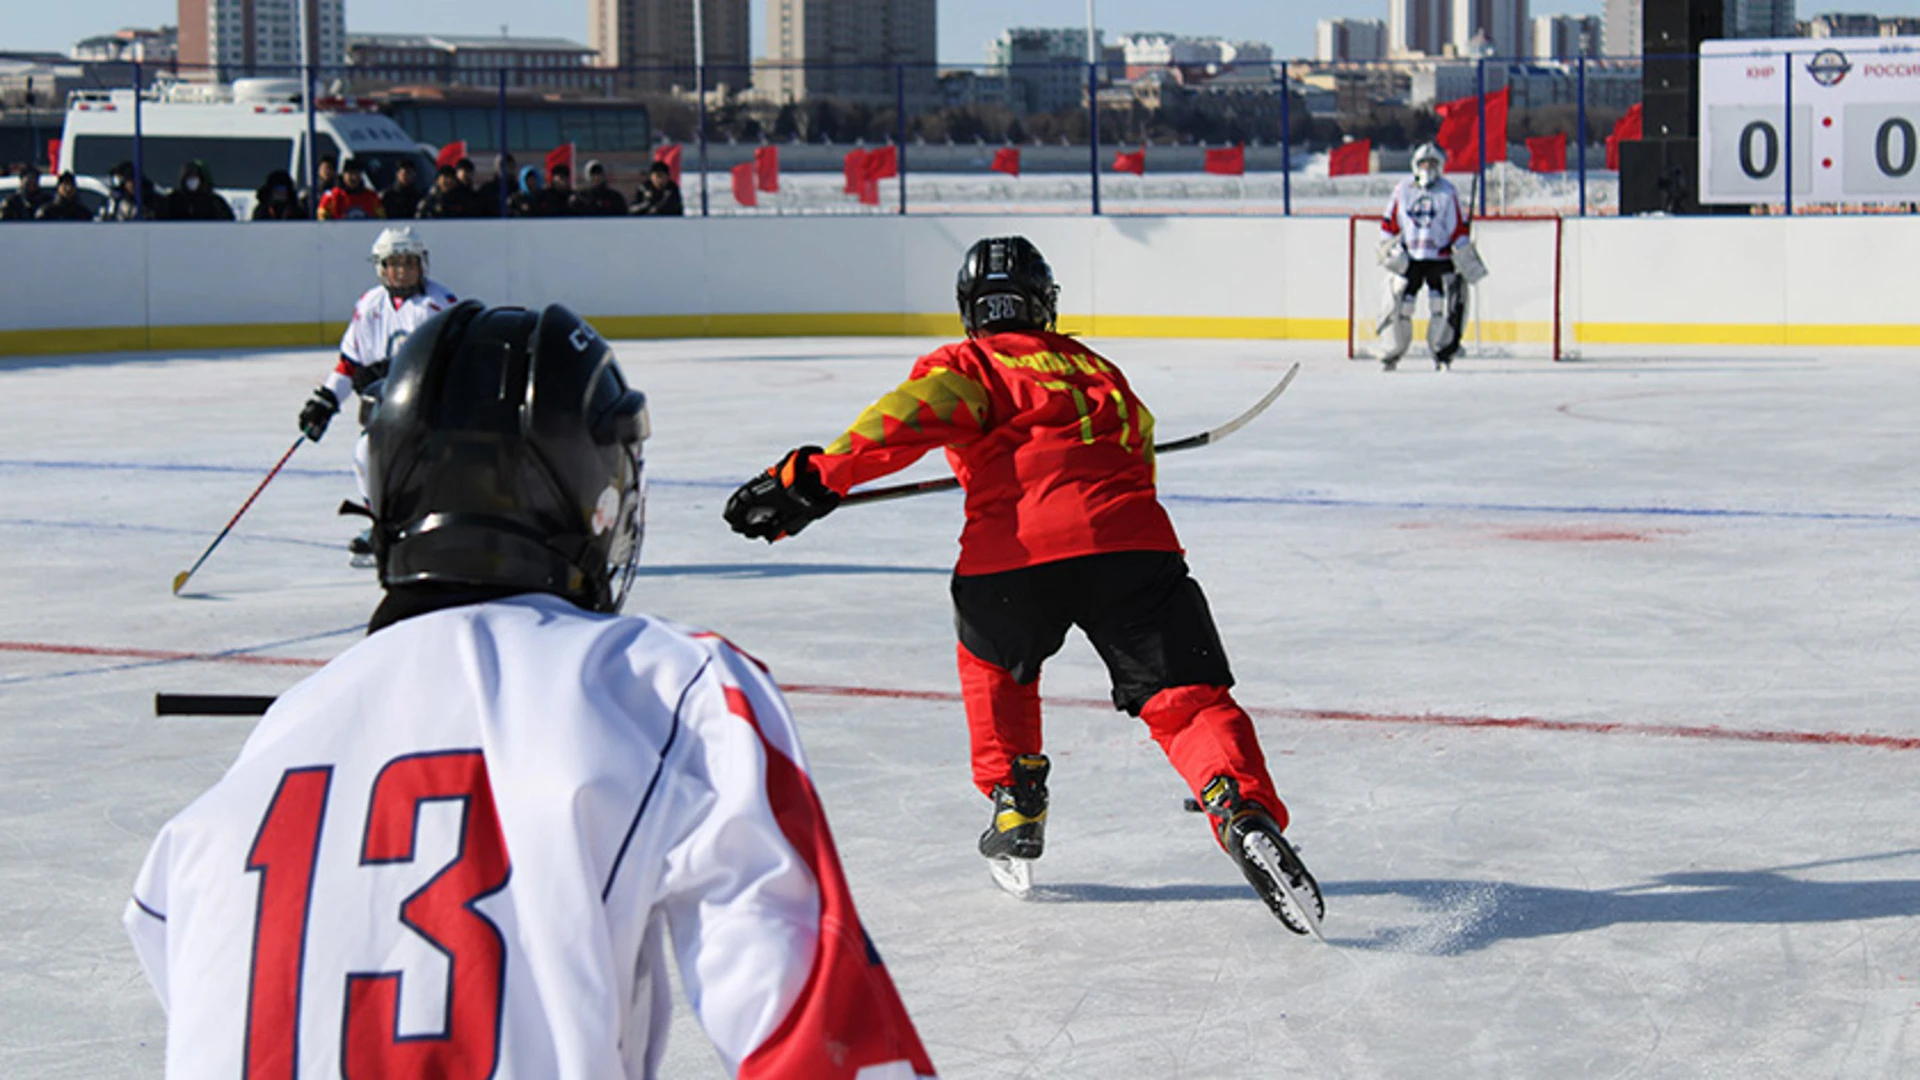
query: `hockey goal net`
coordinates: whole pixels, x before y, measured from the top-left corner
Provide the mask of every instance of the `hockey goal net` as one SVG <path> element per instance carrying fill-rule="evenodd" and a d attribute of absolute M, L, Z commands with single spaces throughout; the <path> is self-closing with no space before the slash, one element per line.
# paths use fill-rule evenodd
<path fill-rule="evenodd" d="M 1479 284 L 1470 287 L 1461 356 L 1563 359 L 1570 354 L 1562 329 L 1561 289 L 1563 244 L 1562 223 L 1558 217 L 1490 217 L 1473 220 L 1472 235 L 1489 273 Z M 1377 327 L 1388 295 L 1387 273 L 1378 264 L 1377 251 L 1382 235 L 1378 215 L 1357 215 L 1349 218 L 1348 356 L 1355 359 L 1374 359 L 1379 351 Z M 1424 292 L 1416 301 L 1410 359 L 1424 357 L 1429 306 Z"/>

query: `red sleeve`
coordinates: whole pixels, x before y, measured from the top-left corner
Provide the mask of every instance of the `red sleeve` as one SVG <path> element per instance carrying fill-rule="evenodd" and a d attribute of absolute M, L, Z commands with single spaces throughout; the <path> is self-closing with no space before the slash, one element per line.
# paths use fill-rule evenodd
<path fill-rule="evenodd" d="M 903 469 L 934 448 L 968 443 L 983 433 L 988 417 L 989 392 L 969 369 L 963 352 L 951 345 L 918 360 L 909 379 L 868 407 L 840 437 L 812 459 L 825 485 L 842 494 L 860 484 Z"/>
<path fill-rule="evenodd" d="M 1390 199 L 1382 220 L 1382 228 L 1385 233 L 1396 235 L 1401 231 L 1398 222 L 1398 195 L 1397 191 Z"/>

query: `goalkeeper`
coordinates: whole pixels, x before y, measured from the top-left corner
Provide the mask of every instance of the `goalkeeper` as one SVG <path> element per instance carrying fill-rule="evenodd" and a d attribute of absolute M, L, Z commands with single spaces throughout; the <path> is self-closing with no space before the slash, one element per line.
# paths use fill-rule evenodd
<path fill-rule="evenodd" d="M 1427 339 L 1437 370 L 1447 370 L 1460 347 L 1467 306 L 1466 286 L 1478 282 L 1487 274 L 1470 237 L 1470 220 L 1456 188 L 1443 175 L 1444 157 L 1431 142 L 1414 150 L 1411 176 L 1399 182 L 1383 215 L 1379 262 L 1388 274 L 1386 298 L 1375 330 L 1383 340 L 1380 358 L 1384 370 L 1393 371 L 1411 343 L 1416 296 L 1424 285 L 1428 294 L 1429 316 Z"/>

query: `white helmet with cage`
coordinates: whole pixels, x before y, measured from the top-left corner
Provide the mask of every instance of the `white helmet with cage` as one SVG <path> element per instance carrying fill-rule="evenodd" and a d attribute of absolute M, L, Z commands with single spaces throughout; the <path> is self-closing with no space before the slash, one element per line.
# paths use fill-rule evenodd
<path fill-rule="evenodd" d="M 1434 143 L 1423 143 L 1414 150 L 1411 161 L 1412 172 L 1416 183 L 1423 188 L 1432 186 L 1441 177 L 1445 167 L 1445 157 Z"/>
<path fill-rule="evenodd" d="M 406 295 L 424 288 L 429 254 L 427 244 L 411 226 L 393 226 L 383 230 L 376 239 L 370 252 L 380 282 L 396 295 Z"/>

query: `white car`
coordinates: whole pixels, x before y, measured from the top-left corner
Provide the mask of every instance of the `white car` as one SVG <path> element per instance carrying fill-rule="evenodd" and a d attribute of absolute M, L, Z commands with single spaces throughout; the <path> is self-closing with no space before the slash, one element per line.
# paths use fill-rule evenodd
<path fill-rule="evenodd" d="M 80 201 L 92 215 L 97 216 L 100 210 L 110 199 L 110 185 L 91 176 L 75 176 Z M 16 176 L 0 177 L 0 201 L 10 197 L 19 189 L 20 179 Z M 51 197 L 56 185 L 57 176 L 43 173 L 40 178 L 40 189 Z"/>

